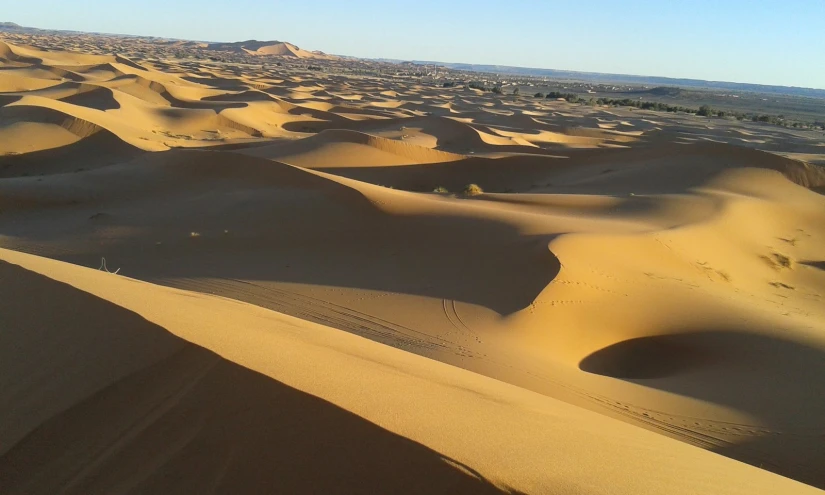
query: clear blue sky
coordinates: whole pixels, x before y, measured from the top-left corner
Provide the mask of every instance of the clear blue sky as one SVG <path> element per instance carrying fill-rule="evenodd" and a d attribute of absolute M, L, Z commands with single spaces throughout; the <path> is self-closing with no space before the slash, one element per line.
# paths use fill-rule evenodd
<path fill-rule="evenodd" d="M 587 1 L 513 0 L 410 0 L 401 2 L 382 0 L 253 1 L 249 0 L 51 0 L 0 0 L 8 5 L 0 11 L 0 19 L 34 27 L 159 36 L 212 41 L 236 41 L 250 39 L 275 39 L 294 43 L 304 48 L 345 55 L 491 64 L 676 77 L 825 88 L 825 0 L 591 0 Z"/>

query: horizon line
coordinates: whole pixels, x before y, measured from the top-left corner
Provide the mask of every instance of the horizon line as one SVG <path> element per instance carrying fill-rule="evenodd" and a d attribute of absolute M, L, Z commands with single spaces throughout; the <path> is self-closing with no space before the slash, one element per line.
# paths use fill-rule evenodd
<path fill-rule="evenodd" d="M 541 67 L 533 67 L 487 63 L 459 62 L 434 61 L 385 57 L 370 57 L 338 54 L 332 51 L 316 49 L 310 51 L 321 51 L 327 54 L 342 57 L 366 60 L 420 64 L 450 64 L 457 64 L 473 66 L 486 66 L 512 69 L 541 70 L 593 75 L 612 76 L 621 76 L 645 78 L 655 78 L 677 80 L 684 80 L 694 82 L 733 84 L 756 86 L 768 88 L 780 88 L 825 91 L 825 87 L 801 86 L 718 80 L 712 79 L 701 79 L 690 77 L 682 77 L 625 73 L 602 72 Z M 299 46 L 285 40 L 264 40 L 250 39 L 234 41 L 216 41 L 138 34 L 117 33 L 98 31 L 86 31 L 66 29 L 41 28 L 21 25 L 11 21 L 0 21 L 0 24 L 12 24 L 20 28 L 47 31 L 112 36 L 119 36 L 160 39 L 178 41 L 213 43 L 238 43 L 246 41 L 270 41 L 280 43 L 288 43 L 299 48 Z"/>

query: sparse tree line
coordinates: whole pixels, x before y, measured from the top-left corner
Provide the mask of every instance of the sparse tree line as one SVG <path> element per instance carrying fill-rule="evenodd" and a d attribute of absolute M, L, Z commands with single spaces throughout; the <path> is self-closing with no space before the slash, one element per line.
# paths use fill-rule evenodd
<path fill-rule="evenodd" d="M 475 81 L 471 81 L 465 86 L 470 89 L 474 89 L 486 92 L 491 92 L 495 94 L 503 94 L 502 88 L 500 84 L 493 86 L 488 87 L 484 84 L 480 82 Z M 447 86 L 448 82 L 443 85 L 446 87 L 451 87 L 456 86 L 459 84 L 451 81 L 451 86 Z"/>
<path fill-rule="evenodd" d="M 545 93 L 539 92 L 534 94 L 534 98 L 563 99 L 572 104 L 586 104 L 592 106 L 623 107 L 629 107 L 662 112 L 679 113 L 685 113 L 708 117 L 714 117 L 766 123 L 787 127 L 802 129 L 818 129 L 825 130 L 825 122 L 821 121 L 811 122 L 792 121 L 781 115 L 758 114 L 714 109 L 708 105 L 702 105 L 698 109 L 658 102 L 638 100 L 629 98 L 617 99 L 603 97 L 584 99 L 573 93 L 564 93 L 556 91 Z M 466 88 L 489 92 L 500 95 L 504 93 L 501 85 L 488 86 L 481 82 L 471 81 L 465 85 Z M 443 87 L 457 87 L 464 83 L 455 81 L 443 82 Z M 519 96 L 519 89 L 517 86 L 511 94 Z"/>
<path fill-rule="evenodd" d="M 790 121 L 783 115 L 776 116 L 772 115 L 720 110 L 712 108 L 708 105 L 702 105 L 698 109 L 658 102 L 638 100 L 627 98 L 622 99 L 598 98 L 583 99 L 574 94 L 551 92 L 546 95 L 547 98 L 564 99 L 571 103 L 586 104 L 592 106 L 625 107 L 631 107 L 646 110 L 675 113 L 686 113 L 709 117 L 729 118 L 744 121 L 760 122 L 789 127 L 804 129 L 820 129 L 825 130 L 825 122 L 808 122 Z M 540 97 L 541 93 L 537 93 L 535 97 Z"/>
<path fill-rule="evenodd" d="M 579 103 L 583 101 L 576 94 L 568 93 L 563 93 L 554 91 L 546 94 L 542 93 L 537 93 L 533 96 L 537 98 L 560 99 L 564 99 L 572 103 Z"/>

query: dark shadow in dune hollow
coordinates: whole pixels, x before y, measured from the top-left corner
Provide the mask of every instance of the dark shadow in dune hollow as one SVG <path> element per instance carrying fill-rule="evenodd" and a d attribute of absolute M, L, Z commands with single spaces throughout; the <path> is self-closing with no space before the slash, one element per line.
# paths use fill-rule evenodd
<path fill-rule="evenodd" d="M 102 111 L 121 109 L 120 103 L 115 99 L 113 90 L 108 88 L 99 87 L 89 91 L 83 91 L 61 99 L 60 101 L 74 105 L 90 108 Z"/>
<path fill-rule="evenodd" d="M 822 379 L 825 374 L 825 350 L 766 335 L 733 331 L 692 332 L 654 336 L 626 340 L 601 349 L 584 358 L 579 365 L 583 371 L 625 380 L 648 387 L 729 407 L 759 418 L 772 433 L 745 433 L 762 428 L 745 425 L 728 425 L 729 433 L 740 439 L 738 443 L 725 443 L 714 450 L 724 455 L 818 487 L 825 486 L 821 469 L 825 462 L 825 396 L 821 391 Z M 800 426 L 801 417 L 813 419 Z"/>

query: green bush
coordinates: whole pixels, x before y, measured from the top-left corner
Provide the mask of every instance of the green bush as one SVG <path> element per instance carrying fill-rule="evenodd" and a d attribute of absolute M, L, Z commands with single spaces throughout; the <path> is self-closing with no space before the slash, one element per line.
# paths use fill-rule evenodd
<path fill-rule="evenodd" d="M 464 188 L 463 193 L 466 195 L 470 196 L 474 196 L 482 194 L 483 192 L 482 188 L 476 184 L 469 184 Z"/>

